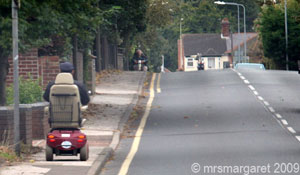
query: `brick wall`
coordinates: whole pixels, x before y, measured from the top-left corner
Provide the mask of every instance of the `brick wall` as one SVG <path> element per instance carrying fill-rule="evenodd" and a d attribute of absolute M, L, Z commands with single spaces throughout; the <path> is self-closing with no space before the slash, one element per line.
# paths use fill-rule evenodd
<path fill-rule="evenodd" d="M 31 49 L 31 50 L 24 54 L 20 54 L 19 59 L 19 75 L 25 78 L 28 78 L 29 73 L 33 79 L 36 80 L 40 78 L 43 88 L 44 90 L 49 81 L 55 80 L 56 75 L 60 72 L 59 65 L 59 57 L 57 56 L 50 56 L 38 57 L 38 50 L 36 49 Z M 13 65 L 12 58 L 9 58 L 9 62 L 10 66 L 8 75 L 7 76 L 7 84 L 9 85 L 13 83 Z"/>
<path fill-rule="evenodd" d="M 0 107 L 0 143 L 2 143 L 12 145 L 14 142 L 14 117 L 13 108 L 11 107 Z M 19 124 L 20 130 L 20 139 L 23 143 L 31 145 L 32 143 L 32 136 L 31 125 L 32 127 L 31 120 L 31 108 L 23 107 L 25 106 L 20 106 L 20 126 Z"/>
<path fill-rule="evenodd" d="M 39 71 L 38 73 L 41 78 L 41 83 L 43 87 L 44 90 L 45 88 L 49 82 L 55 80 L 56 75 L 60 72 L 59 63 L 59 57 L 57 56 L 43 56 L 45 57 L 40 57 L 38 60 L 39 67 Z"/>
<path fill-rule="evenodd" d="M 28 77 L 28 73 L 29 75 L 29 72 L 33 79 L 37 79 L 39 78 L 38 71 L 38 54 L 37 49 L 31 49 L 31 50 L 24 54 L 20 54 L 19 57 L 19 75 L 25 78 Z M 13 63 L 12 58 L 8 58 L 10 59 L 8 60 L 10 65 L 9 68 L 9 72 L 7 76 L 7 83 L 9 84 L 13 83 Z"/>
<path fill-rule="evenodd" d="M 20 137 L 21 141 L 25 144 L 31 145 L 33 139 L 44 139 L 46 135 L 49 131 L 48 116 L 44 114 L 44 107 L 48 105 L 48 103 L 42 102 L 44 103 L 39 103 L 24 105 L 20 105 Z M 0 107 L 0 143 L 4 142 L 8 144 L 12 145 L 14 141 L 14 123 L 13 108 L 14 107 L 11 106 L 7 107 Z"/>
<path fill-rule="evenodd" d="M 13 130 L 13 108 L 11 107 L 0 107 L 0 143 L 7 144 L 12 144 L 13 142 L 14 135 Z"/>

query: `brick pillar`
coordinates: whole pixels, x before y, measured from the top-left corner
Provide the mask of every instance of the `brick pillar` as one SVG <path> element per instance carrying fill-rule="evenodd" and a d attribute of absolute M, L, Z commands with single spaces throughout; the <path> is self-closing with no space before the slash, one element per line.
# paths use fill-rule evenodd
<path fill-rule="evenodd" d="M 44 114 L 44 108 L 49 105 L 48 104 L 47 102 L 41 102 L 43 103 L 38 103 L 32 104 L 32 135 L 33 139 L 44 139 L 49 131 L 50 131 L 50 127 L 48 121 L 48 115 Z"/>
<path fill-rule="evenodd" d="M 184 49 L 182 43 L 182 39 L 180 39 L 177 41 L 178 51 L 178 69 L 179 71 L 183 71 L 184 69 Z M 181 48 L 182 46 L 182 50 Z"/>
<path fill-rule="evenodd" d="M 230 36 L 230 24 L 228 18 L 224 18 L 221 23 L 222 29 L 221 33 L 222 35 L 221 36 L 225 38 L 229 38 Z"/>
<path fill-rule="evenodd" d="M 79 52 L 77 52 L 77 60 L 76 58 L 77 62 L 77 66 L 75 74 L 78 75 L 76 76 L 78 81 L 83 82 L 83 53 Z"/>
<path fill-rule="evenodd" d="M 21 141 L 25 144 L 30 145 L 32 144 L 32 109 L 31 105 L 27 105 L 21 104 L 20 107 L 20 137 Z"/>
<path fill-rule="evenodd" d="M 94 59 L 89 59 L 88 62 L 88 76 L 86 82 L 87 89 L 91 91 L 92 95 L 93 94 L 95 93 L 96 83 L 96 60 Z"/>
<path fill-rule="evenodd" d="M 118 63 L 118 68 L 119 70 L 123 70 L 124 68 L 123 63 L 124 59 L 124 55 L 122 53 L 118 53 L 117 55 Z"/>

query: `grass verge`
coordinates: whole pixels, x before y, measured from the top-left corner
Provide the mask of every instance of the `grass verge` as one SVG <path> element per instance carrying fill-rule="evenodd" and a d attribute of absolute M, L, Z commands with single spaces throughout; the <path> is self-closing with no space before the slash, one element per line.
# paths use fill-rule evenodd
<path fill-rule="evenodd" d="M 7 164 L 5 165 L 10 165 L 11 163 L 16 162 L 21 160 L 20 157 L 17 156 L 14 152 L 11 147 L 7 146 L 0 146 L 0 165 Z"/>

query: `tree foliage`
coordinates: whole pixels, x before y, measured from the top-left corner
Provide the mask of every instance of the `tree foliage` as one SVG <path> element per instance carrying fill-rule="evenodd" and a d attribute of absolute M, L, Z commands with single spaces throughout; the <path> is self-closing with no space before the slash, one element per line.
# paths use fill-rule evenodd
<path fill-rule="evenodd" d="M 258 25 L 257 29 L 259 32 L 263 45 L 264 55 L 269 58 L 270 58 L 274 61 L 278 68 L 284 69 L 286 64 L 285 57 L 286 53 L 285 34 L 285 29 L 284 6 L 284 2 L 272 5 L 264 6 L 257 21 L 257 25 Z M 289 63 L 292 69 L 297 69 L 297 60 L 300 54 L 300 43 L 299 45 L 300 38 L 299 34 L 300 28 L 300 2 L 296 0 L 289 0 L 287 5 L 288 23 L 288 50 L 287 50 L 289 57 Z"/>
<path fill-rule="evenodd" d="M 54 54 L 63 57 L 70 57 L 72 50 L 75 46 L 74 42 L 74 37 L 78 40 L 77 48 L 85 52 L 93 47 L 97 33 L 100 29 L 102 36 L 106 36 L 110 42 L 118 44 L 125 49 L 125 56 L 127 59 L 131 57 L 135 48 L 141 48 L 149 57 L 151 70 L 158 71 L 161 64 L 161 55 L 165 55 L 165 66 L 171 70 L 175 71 L 177 67 L 177 41 L 179 37 L 179 27 L 180 19 L 185 18 L 182 22 L 182 28 L 184 33 L 216 33 L 220 32 L 220 22 L 224 17 L 228 17 L 231 21 L 233 32 L 236 28 L 236 10 L 228 6 L 219 6 L 215 5 L 213 0 L 128 0 L 55 0 L 48 1 L 39 0 L 22 0 L 21 8 L 19 11 L 19 27 L 20 47 L 22 52 L 28 48 L 35 47 L 39 48 L 39 54 Z M 3 99 L 5 77 L 7 72 L 7 59 L 12 50 L 11 23 L 11 0 L 1 0 L 0 7 L 0 79 L 1 83 L 0 88 L 0 97 Z M 250 31 L 252 26 L 251 22 L 257 13 L 256 3 L 248 0 L 242 0 L 247 9 L 247 22 Z M 5 100 L 0 101 L 1 106 Z M 233 0 L 235 3 L 239 0 Z"/>
<path fill-rule="evenodd" d="M 53 0 L 49 1 L 37 0 L 21 0 L 21 7 L 19 10 L 19 43 L 20 51 L 26 51 L 26 49 L 35 47 L 49 54 L 49 50 L 54 50 L 56 55 L 70 57 L 73 46 L 72 39 L 75 35 L 78 39 L 78 47 L 82 50 L 91 48 L 93 44 L 97 29 L 100 24 L 106 25 L 104 17 L 114 14 L 118 9 L 113 6 L 110 8 L 101 11 L 98 7 L 98 0 Z M 11 0 L 1 0 L 0 7 L 0 82 L 1 80 L 0 89 L 0 105 L 5 105 L 5 78 L 8 71 L 8 58 L 12 51 L 12 39 Z"/>
<path fill-rule="evenodd" d="M 214 4 L 214 0 L 184 0 L 186 1 L 176 0 L 171 1 L 163 0 L 150 0 L 147 12 L 147 30 L 144 32 L 139 34 L 135 41 L 135 47 L 140 47 L 148 53 L 151 62 L 152 70 L 158 71 L 161 64 L 161 55 L 165 55 L 165 66 L 174 72 L 177 68 L 177 40 L 179 39 L 180 29 L 180 21 L 183 17 L 182 26 L 182 33 L 220 33 L 221 29 L 221 22 L 223 18 L 227 17 L 230 22 L 232 32 L 237 32 L 237 6 L 223 6 Z M 255 1 L 241 0 L 233 0 L 233 2 L 244 4 L 246 8 L 247 31 L 253 31 L 253 19 L 256 18 L 259 11 L 259 0 Z M 241 17 L 241 30 L 243 30 L 242 24 L 243 16 L 243 9 L 240 7 Z"/>
<path fill-rule="evenodd" d="M 225 17 L 230 17 L 229 15 L 224 16 L 223 10 L 220 10 L 212 1 L 208 0 L 204 0 L 202 1 L 193 1 L 189 3 L 184 4 L 182 10 L 184 13 L 183 17 L 184 19 L 183 25 L 184 31 L 186 31 L 190 33 L 215 33 L 220 32 L 221 27 L 220 22 L 221 19 Z"/>

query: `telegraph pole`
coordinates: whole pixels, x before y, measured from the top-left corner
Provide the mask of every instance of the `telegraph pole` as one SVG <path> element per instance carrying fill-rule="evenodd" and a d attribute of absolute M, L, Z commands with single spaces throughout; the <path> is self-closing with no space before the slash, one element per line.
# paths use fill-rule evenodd
<path fill-rule="evenodd" d="M 18 60 L 19 62 L 18 45 L 18 8 L 19 4 L 18 4 L 17 0 L 12 0 L 12 24 L 13 52 L 13 66 L 14 70 L 13 74 L 14 80 L 14 141 L 15 151 L 18 156 L 20 155 L 20 127 L 19 129 L 20 124 L 19 103 L 19 72 L 18 67 L 19 69 Z"/>

